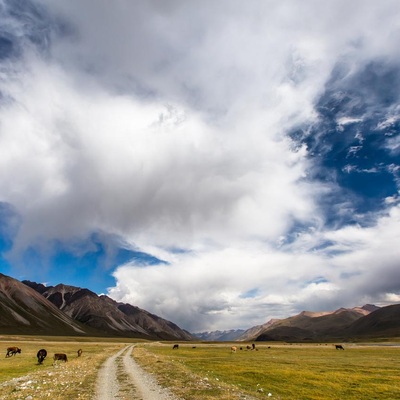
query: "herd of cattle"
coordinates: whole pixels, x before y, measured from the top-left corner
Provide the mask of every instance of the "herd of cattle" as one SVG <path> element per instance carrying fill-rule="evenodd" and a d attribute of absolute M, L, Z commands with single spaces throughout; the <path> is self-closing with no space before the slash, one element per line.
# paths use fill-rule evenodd
<path fill-rule="evenodd" d="M 248 345 L 246 346 L 246 350 L 254 350 L 258 351 L 254 343 L 250 346 Z M 337 351 L 338 350 L 344 350 L 344 347 L 341 345 L 334 345 Z M 236 352 L 238 348 L 237 346 L 232 346 L 231 348 L 231 352 L 236 353 Z M 173 350 L 178 349 L 179 349 L 179 344 L 174 344 L 172 348 Z M 243 346 L 238 349 L 243 350 Z M 268 350 L 269 349 L 272 347 L 268 346 Z M 191 347 L 194 348 L 196 348 L 196 346 Z"/>
<path fill-rule="evenodd" d="M 20 355 L 22 351 L 20 348 L 13 346 L 15 347 L 8 347 L 7 350 L 6 354 L 6 358 L 9 357 L 15 356 L 18 352 Z M 42 364 L 46 357 L 47 357 L 47 353 L 46 349 L 40 349 L 37 353 L 38 364 Z M 53 357 L 54 363 L 56 363 L 56 361 L 62 361 L 67 362 L 68 360 L 67 355 L 64 353 L 55 353 Z M 77 352 L 78 357 L 80 357 L 82 353 L 82 349 L 79 349 Z"/>
<path fill-rule="evenodd" d="M 46 349 L 40 349 L 37 354 L 38 364 L 42 364 L 44 360 L 47 356 L 47 352 Z M 62 361 L 67 362 L 68 360 L 66 353 L 55 353 L 53 357 L 54 363 L 57 361 Z M 8 347 L 7 350 L 6 357 L 14 356 L 18 353 L 21 353 L 21 349 L 17 347 Z M 245 350 L 258 350 L 253 342 L 252 346 L 247 345 Z M 335 345 L 336 350 L 344 350 L 344 347 L 341 345 Z M 238 348 L 237 346 L 231 346 L 231 352 L 236 352 Z M 82 353 L 82 349 L 77 350 L 77 356 L 80 357 Z M 172 349 L 179 349 L 179 344 L 174 344 Z M 239 350 L 244 350 L 241 346 Z"/>
<path fill-rule="evenodd" d="M 255 345 L 253 342 L 252 346 L 247 345 L 246 348 L 246 350 L 259 350 L 257 349 L 256 349 Z M 231 348 L 231 352 L 236 352 L 237 348 L 237 346 L 232 346 Z M 243 350 L 243 347 L 240 347 L 240 350 Z"/>

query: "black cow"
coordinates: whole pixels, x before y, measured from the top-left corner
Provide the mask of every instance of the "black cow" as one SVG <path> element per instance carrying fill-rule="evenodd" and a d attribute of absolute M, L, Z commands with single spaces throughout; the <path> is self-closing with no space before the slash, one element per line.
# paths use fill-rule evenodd
<path fill-rule="evenodd" d="M 82 349 L 79 349 L 77 352 L 78 357 L 80 357 L 82 353 Z"/>
<path fill-rule="evenodd" d="M 8 347 L 7 350 L 6 357 L 9 357 L 14 356 L 18 353 L 21 353 L 21 349 L 17 347 Z"/>
<path fill-rule="evenodd" d="M 47 351 L 44 349 L 40 349 L 37 354 L 38 362 L 40 364 L 42 364 L 44 360 L 47 356 Z"/>
<path fill-rule="evenodd" d="M 179 349 L 179 345 L 178 344 L 174 344 L 173 347 L 173 349 Z"/>
<path fill-rule="evenodd" d="M 336 350 L 340 350 L 338 349 L 343 350 L 344 350 L 344 347 L 341 345 L 335 345 Z"/>

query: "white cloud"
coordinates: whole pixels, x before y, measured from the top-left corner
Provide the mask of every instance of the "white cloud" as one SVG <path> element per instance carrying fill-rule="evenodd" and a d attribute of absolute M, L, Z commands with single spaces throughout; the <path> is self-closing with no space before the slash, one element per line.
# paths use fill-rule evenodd
<path fill-rule="evenodd" d="M 399 56 L 397 2 L 315 2 L 204 2 L 200 5 L 188 2 L 119 2 L 112 4 L 87 0 L 60 2 L 42 0 L 42 4 L 54 15 L 65 20 L 64 28 L 53 34 L 45 58 L 28 49 L 22 59 L 1 70 L 1 92 L 8 100 L 0 110 L 0 200 L 13 204 L 22 216 L 22 225 L 15 240 L 14 256 L 32 243 L 44 244 L 54 239 L 75 240 L 98 230 L 118 235 L 130 245 L 166 260 L 171 264 L 141 268 L 128 264 L 115 270 L 117 285 L 109 291 L 114 298 L 131 302 L 192 329 L 246 326 L 262 322 L 268 316 L 283 316 L 301 307 L 327 306 L 360 299 L 362 294 L 373 297 L 395 292 L 388 284 L 373 290 L 364 279 L 342 278 L 347 272 L 374 279 L 380 270 L 388 270 L 397 250 L 386 245 L 392 238 L 398 239 L 396 208 L 374 228 L 348 228 L 330 233 L 323 230 L 325 216 L 317 201 L 329 188 L 306 180 L 308 171 L 313 168 L 305 148 L 295 149 L 285 134 L 296 125 L 316 120 L 315 99 L 322 93 L 336 63 L 345 61 L 355 69 L 374 58 L 393 59 Z M 310 228 L 290 245 L 275 246 L 297 223 Z M 333 257 L 311 250 L 326 239 L 336 243 L 328 249 L 347 252 Z M 368 249 L 387 252 L 387 257 L 377 259 Z M 342 294 L 350 284 L 355 288 L 353 294 Z M 169 248 L 183 248 L 187 253 L 172 253 Z M 375 232 L 389 240 L 376 242 Z M 359 121 L 341 118 L 341 125 Z M 391 236 L 386 235 L 383 226 L 390 226 Z M 328 282 L 314 281 L 323 275 Z"/>
<path fill-rule="evenodd" d="M 153 98 L 145 100 L 132 94 L 111 92 L 90 76 L 85 83 L 61 65 L 28 55 L 25 61 L 27 68 L 22 66 L 9 81 L 3 83 L 3 90 L 13 100 L 2 111 L 2 199 L 15 205 L 25 219 L 16 241 L 14 252 L 34 241 L 83 235 L 97 229 L 113 232 L 141 245 L 191 246 L 204 241 L 229 242 L 243 239 L 251 235 L 272 239 L 286 230 L 296 221 L 312 220 L 319 217 L 315 210 L 314 198 L 318 189 L 301 181 L 307 165 L 305 149 L 293 150 L 283 134 L 288 123 L 286 113 L 298 109 L 291 96 L 278 96 L 277 103 L 268 111 L 255 104 L 228 118 L 213 123 L 204 112 L 197 112 L 189 105 Z"/>
<path fill-rule="evenodd" d="M 398 295 L 399 270 L 396 262 L 400 255 L 397 244 L 399 237 L 400 207 L 393 207 L 388 215 L 383 216 L 371 228 L 346 227 L 336 231 L 312 232 L 305 242 L 310 247 L 329 241 L 330 245 L 320 250 L 313 250 L 295 243 L 287 248 L 285 252 L 254 242 L 245 247 L 211 249 L 185 254 L 175 254 L 168 265 L 140 267 L 132 263 L 118 268 L 114 274 L 118 284 L 109 290 L 109 294 L 120 301 L 129 302 L 174 321 L 193 332 L 206 328 L 212 329 L 247 328 L 275 317 L 282 318 L 304 310 L 319 311 L 329 311 L 343 306 L 351 307 L 364 304 L 373 300 L 380 305 L 386 305 Z M 252 296 L 246 296 L 250 291 Z"/>

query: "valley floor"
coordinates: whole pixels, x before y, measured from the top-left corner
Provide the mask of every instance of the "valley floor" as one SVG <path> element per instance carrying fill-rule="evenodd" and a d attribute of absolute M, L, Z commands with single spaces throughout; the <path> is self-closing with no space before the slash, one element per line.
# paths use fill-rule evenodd
<path fill-rule="evenodd" d="M 235 343 L 238 352 L 231 352 L 231 343 L 180 343 L 177 350 L 173 349 L 173 343 L 150 342 L 112 339 L 98 342 L 96 338 L 88 338 L 84 341 L 78 341 L 74 338 L 0 337 L 0 350 L 16 344 L 23 352 L 12 357 L 0 357 L 0 400 L 82 399 L 89 400 L 190 400 L 229 400 L 270 398 L 274 399 L 329 400 L 369 398 L 387 400 L 400 399 L 400 383 L 398 376 L 400 353 L 399 342 L 343 344 L 344 350 L 336 350 L 334 344 L 314 344 L 258 343 L 255 351 L 247 349 L 246 344 Z M 37 363 L 36 354 L 39 348 L 47 348 L 48 357 L 41 366 Z M 68 362 L 53 362 L 52 355 L 59 352 L 68 354 Z M 79 348 L 84 349 L 81 356 L 76 355 Z"/>

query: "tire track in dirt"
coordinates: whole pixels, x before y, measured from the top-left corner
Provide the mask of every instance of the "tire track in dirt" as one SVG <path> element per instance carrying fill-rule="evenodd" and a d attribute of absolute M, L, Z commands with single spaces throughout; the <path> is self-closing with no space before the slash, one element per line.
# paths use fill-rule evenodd
<path fill-rule="evenodd" d="M 144 371 L 135 361 L 132 356 L 133 346 L 127 346 L 106 360 L 99 371 L 97 380 L 95 400 L 122 400 L 126 399 L 139 400 L 180 400 L 171 393 L 167 389 L 160 386 L 152 375 Z"/>
<path fill-rule="evenodd" d="M 96 393 L 95 400 L 101 400 L 118 399 L 119 387 L 117 376 L 117 358 L 121 356 L 128 347 L 125 347 L 112 356 L 108 358 L 102 366 L 98 374 L 97 382 L 96 387 Z"/>

